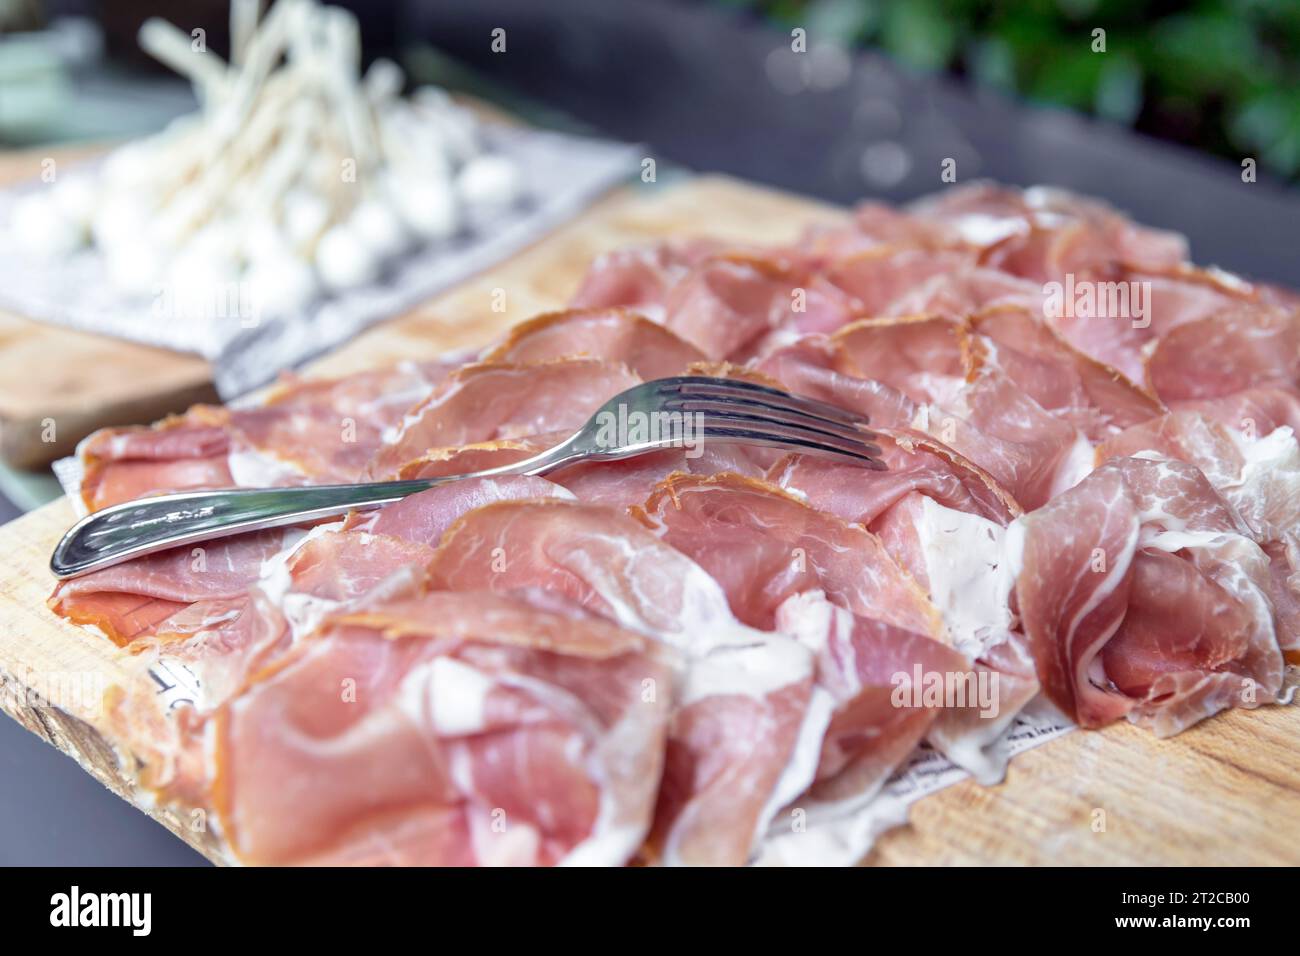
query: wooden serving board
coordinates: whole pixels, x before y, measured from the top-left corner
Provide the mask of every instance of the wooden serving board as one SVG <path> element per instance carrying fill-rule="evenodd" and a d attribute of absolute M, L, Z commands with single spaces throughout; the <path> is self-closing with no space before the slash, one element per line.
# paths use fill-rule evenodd
<path fill-rule="evenodd" d="M 866 861 L 877 864 L 1300 864 L 1300 707 L 1273 707 L 1220 715 L 1167 742 L 1122 723 L 1098 732 L 1073 732 L 1014 758 L 1006 782 L 990 789 L 963 782 L 918 801 L 911 809 L 910 824 L 885 834 Z M 431 357 L 458 347 L 483 344 L 511 324 L 541 311 L 562 307 L 592 256 L 619 245 L 674 234 L 707 232 L 730 239 L 763 242 L 791 239 L 810 223 L 844 215 L 841 211 L 719 177 L 623 190 L 516 258 L 403 317 L 373 328 L 313 367 L 310 374 L 337 375 L 400 359 Z M 134 784 L 137 768 L 121 766 L 93 719 L 70 716 L 27 689 L 46 687 L 65 675 L 95 674 L 108 683 L 122 677 L 124 655 L 106 641 L 56 618 L 44 605 L 54 583 L 45 567 L 55 543 L 75 517 L 70 503 L 64 498 L 0 528 L 0 552 L 6 559 L 0 574 L 0 706 L 19 722 L 79 761 L 86 770 L 218 863 L 227 860 L 209 830 L 196 829 L 186 809 L 148 810 Z M 492 309 L 504 290 L 505 310 Z"/>

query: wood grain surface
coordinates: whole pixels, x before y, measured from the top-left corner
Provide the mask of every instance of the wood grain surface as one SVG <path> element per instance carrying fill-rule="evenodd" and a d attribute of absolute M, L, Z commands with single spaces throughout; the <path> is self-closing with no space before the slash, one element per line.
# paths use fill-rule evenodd
<path fill-rule="evenodd" d="M 966 781 L 913 804 L 909 824 L 884 835 L 866 862 L 874 864 L 1164 864 L 1300 864 L 1300 707 L 1274 707 L 1221 715 L 1165 742 L 1123 723 L 1098 732 L 1074 732 L 1014 758 L 1005 783 L 988 789 Z M 398 359 L 430 356 L 462 346 L 482 344 L 516 320 L 563 305 L 592 255 L 622 244 L 670 234 L 706 232 L 732 239 L 766 242 L 792 238 L 808 224 L 843 214 L 790 196 L 719 178 L 699 178 L 675 185 L 643 187 L 614 195 L 546 240 L 494 270 L 400 318 L 376 327 L 313 366 L 311 374 L 338 375 Z M 0 705 L 22 724 L 74 757 L 109 788 L 140 806 L 133 782 L 140 768 L 116 755 L 97 728 L 94 712 L 72 717 L 29 689 L 47 687 L 56 675 L 93 673 L 110 682 L 125 679 L 124 656 L 106 641 L 56 618 L 43 604 L 54 584 L 45 566 L 54 544 L 74 518 L 70 503 L 61 499 L 0 529 Z M 186 808 L 146 811 L 215 861 L 225 862 L 221 846 Z M 505 311 L 493 312 L 494 290 L 505 291 Z"/>

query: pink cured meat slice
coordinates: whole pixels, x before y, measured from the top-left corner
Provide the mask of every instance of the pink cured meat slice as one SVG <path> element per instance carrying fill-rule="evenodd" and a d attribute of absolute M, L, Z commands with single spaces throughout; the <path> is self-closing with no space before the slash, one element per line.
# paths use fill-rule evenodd
<path fill-rule="evenodd" d="M 724 473 L 712 476 L 674 475 L 657 488 L 636 516 L 663 540 L 687 554 L 721 584 L 738 619 L 762 630 L 773 628 L 778 606 L 793 594 L 815 589 L 823 590 L 831 601 L 861 616 L 871 617 L 929 636 L 942 637 L 945 632 L 941 617 L 918 586 L 888 555 L 878 539 L 863 528 L 817 510 L 767 482 Z"/>
<path fill-rule="evenodd" d="M 48 601 L 53 611 L 77 623 L 97 625 L 116 644 L 123 645 L 153 632 L 161 623 L 188 605 L 203 600 L 242 598 L 262 574 L 263 566 L 284 547 L 287 532 L 278 530 L 246 534 L 210 542 L 198 547 L 175 548 L 61 582 Z"/>
<path fill-rule="evenodd" d="M 857 616 L 827 601 L 819 592 L 813 591 L 791 596 L 778 610 L 777 626 L 814 651 L 817 684 L 828 692 L 835 706 L 823 740 L 816 778 L 805 799 L 826 803 L 867 798 L 880 789 L 890 774 L 917 745 L 936 718 L 943 701 L 926 705 L 922 691 L 928 674 L 942 679 L 967 673 L 971 667 L 964 656 L 940 642 L 875 619 Z"/>
<path fill-rule="evenodd" d="M 805 788 L 812 769 L 791 761 L 817 729 L 812 704 L 812 663 L 804 650 L 787 638 L 747 629 L 733 617 L 722 589 L 704 570 L 635 521 L 598 506 L 553 500 L 497 503 L 469 513 L 447 532 L 430 569 L 434 586 L 452 590 L 537 588 L 577 603 L 628 628 L 653 636 L 682 653 L 684 660 L 677 680 L 681 689 L 670 727 L 663 787 L 653 829 L 652 852 L 670 863 L 743 864 L 775 808 Z"/>
<path fill-rule="evenodd" d="M 536 364 L 482 363 L 468 366 L 451 375 L 430 397 L 407 414 L 398 435 L 377 454 L 369 470 L 374 478 L 388 477 L 432 449 L 578 429 L 606 400 L 641 382 L 625 365 L 594 359 L 561 359 Z"/>
<path fill-rule="evenodd" d="M 1300 388 L 1300 312 L 1254 309 L 1243 309 L 1181 325 L 1160 339 L 1150 357 L 1146 369 L 1150 385 L 1165 401 L 1214 399 L 1240 392 L 1246 389 L 1273 386 L 1295 389 Z"/>
<path fill-rule="evenodd" d="M 794 294 L 801 280 L 779 263 L 759 258 L 728 256 L 711 259 L 694 268 L 673 287 L 665 303 L 665 326 L 703 352 L 708 359 L 718 360 L 734 357 L 756 340 L 794 316 Z"/>
<path fill-rule="evenodd" d="M 472 478 L 443 484 L 404 499 L 379 511 L 372 520 L 360 519 L 366 529 L 375 534 L 389 535 L 432 548 L 437 547 L 445 531 L 463 515 L 480 506 L 500 501 L 546 498 L 573 498 L 572 494 L 560 485 L 539 477 L 517 475 L 508 476 Z"/>
<path fill-rule="evenodd" d="M 1198 469 L 1182 463 L 1129 458 L 1110 461 L 1075 487 L 1017 522 L 1024 536 L 1016 592 L 1022 621 L 1045 693 L 1084 727 L 1095 727 L 1126 715 L 1162 736 L 1175 733 L 1227 706 L 1253 706 L 1273 699 L 1281 685 L 1282 661 L 1268 597 L 1269 560 Z"/>
<path fill-rule="evenodd" d="M 662 326 L 623 308 L 577 309 L 543 315 L 515 326 L 503 342 L 484 355 L 484 361 L 526 363 L 573 357 L 588 357 L 623 363 L 643 379 L 650 380 L 680 374 L 692 363 L 704 360 L 704 353 Z"/>
<path fill-rule="evenodd" d="M 821 336 L 806 336 L 768 354 L 756 364 L 757 370 L 774 379 L 789 391 L 835 405 L 866 416 L 872 426 L 903 428 L 910 425 L 917 408 L 916 403 L 896 388 L 885 383 L 860 377 L 845 368 L 845 359 L 832 341 Z"/>
<path fill-rule="evenodd" d="M 814 507 L 867 527 L 907 493 L 918 491 L 951 508 L 977 514 L 1004 525 L 1021 512 L 1013 497 L 981 468 L 927 435 L 908 431 L 878 430 L 876 441 L 888 470 L 881 473 L 868 473 L 856 465 L 826 458 L 797 455 L 786 456 L 767 471 L 766 479 L 788 491 L 802 495 Z"/>
<path fill-rule="evenodd" d="M 1100 363 L 1074 348 L 1047 324 L 1021 307 L 1003 306 L 986 310 L 971 318 L 972 329 L 996 343 L 996 354 L 992 359 L 1010 378 L 1043 408 L 1079 425 L 1089 438 L 1096 440 L 1161 413 L 1165 409 L 1155 397 L 1128 380 L 1117 370 Z"/>
<path fill-rule="evenodd" d="M 624 863 L 635 852 L 651 821 L 671 696 L 670 668 L 655 643 L 587 614 L 534 605 L 519 595 L 430 593 L 349 611 L 328 619 L 321 637 L 302 643 L 216 715 L 213 800 L 234 853 L 248 863 L 461 865 L 476 864 Z M 662 686 L 655 700 L 641 693 L 646 680 Z M 350 683 L 357 689 L 350 700 L 338 690 Z"/>
<path fill-rule="evenodd" d="M 970 361 L 968 332 L 962 323 L 949 319 L 924 316 L 913 316 L 900 319 L 876 319 L 855 323 L 840 330 L 831 338 L 847 365 L 840 370 L 850 371 L 857 377 L 879 381 L 894 387 L 918 402 L 942 402 L 967 377 Z"/>
<path fill-rule="evenodd" d="M 663 306 L 672 288 L 690 269 L 721 249 L 721 244 L 714 241 L 697 239 L 618 249 L 599 255 L 590 266 L 570 304 L 574 308 L 600 308 L 627 307 L 660 322 L 663 317 Z"/>

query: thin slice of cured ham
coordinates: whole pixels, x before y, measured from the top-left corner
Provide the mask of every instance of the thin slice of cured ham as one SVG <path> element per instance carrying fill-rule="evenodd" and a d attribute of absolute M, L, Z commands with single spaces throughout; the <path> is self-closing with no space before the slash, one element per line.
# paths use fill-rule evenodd
<path fill-rule="evenodd" d="M 1214 399 L 1172 401 L 1169 406 L 1174 409 L 1194 411 L 1220 422 L 1250 438 L 1268 434 L 1284 424 L 1300 435 L 1300 390 L 1274 386 L 1247 389 Z"/>
<path fill-rule="evenodd" d="M 878 538 L 862 527 L 814 509 L 796 497 L 767 482 L 724 473 L 712 476 L 674 475 L 658 487 L 635 516 L 664 541 L 691 557 L 721 584 L 737 617 L 753 627 L 772 629 L 777 609 L 790 595 L 809 590 L 823 590 L 831 601 L 861 616 L 871 617 L 929 636 L 944 636 L 942 619 L 913 580 L 887 555 Z"/>
<path fill-rule="evenodd" d="M 1300 634 L 1295 609 L 1300 599 L 1300 577 L 1295 573 L 1300 564 L 1300 447 L 1290 426 L 1282 426 L 1262 437 L 1253 437 L 1191 411 L 1183 409 L 1131 428 L 1096 448 L 1099 461 L 1128 456 L 1170 458 L 1196 465 L 1250 529 L 1251 535 L 1265 550 L 1271 561 L 1272 585 L 1269 592 L 1275 606 L 1279 642 L 1285 651 L 1300 648 Z"/>
<path fill-rule="evenodd" d="M 945 401 L 964 383 L 971 368 L 969 334 L 965 324 L 948 318 L 924 316 L 909 316 L 900 318 L 869 319 L 843 327 L 831 339 L 846 364 L 841 366 L 841 371 L 850 371 L 858 377 L 887 383 L 920 403 Z"/>
<path fill-rule="evenodd" d="M 598 256 L 589 268 L 570 304 L 574 308 L 601 308 L 626 307 L 658 321 L 663 321 L 664 305 L 671 290 L 691 268 L 721 250 L 722 244 L 712 240 L 696 239 L 617 249 Z"/>
<path fill-rule="evenodd" d="M 1151 274 L 1133 273 L 1086 275 L 1059 285 L 1059 301 L 1053 300 L 1047 306 L 1053 326 L 1077 348 L 1101 362 L 1122 371 L 1133 382 L 1144 383 L 1144 360 L 1157 339 L 1184 325 L 1243 310 L 1263 309 L 1253 288 L 1230 275 L 1215 271 L 1181 267 Z"/>
<path fill-rule="evenodd" d="M 1161 338 L 1148 359 L 1146 370 L 1150 385 L 1164 401 L 1210 399 L 1225 396 L 1251 388 L 1277 386 L 1293 389 L 1300 388 L 1300 313 L 1271 309 L 1250 308 L 1237 310 L 1181 325 Z"/>
<path fill-rule="evenodd" d="M 871 524 L 890 553 L 909 572 L 941 612 L 954 647 L 972 661 L 968 701 L 962 706 L 946 706 L 928 733 L 930 743 L 985 784 L 995 783 L 1003 777 L 1009 755 L 1002 743 L 1004 734 L 1015 717 L 1037 694 L 1039 686 L 1033 663 L 1018 626 L 1011 599 L 1015 576 L 1006 552 L 1004 524 L 975 513 L 948 507 L 923 491 L 910 491 Z"/>
<path fill-rule="evenodd" d="M 402 466 L 436 448 L 577 429 L 607 400 L 642 381 L 623 364 L 594 359 L 561 359 L 536 364 L 482 363 L 467 366 L 452 374 L 429 398 L 409 412 L 389 444 L 377 454 L 370 468 L 372 477 L 381 478 L 396 474 Z"/>
<path fill-rule="evenodd" d="M 795 295 L 802 279 L 775 260 L 757 257 L 721 256 L 710 259 L 693 269 L 674 286 L 666 299 L 664 323 L 667 328 L 702 351 L 707 358 L 717 360 L 734 356 L 768 332 L 780 326 L 794 315 Z"/>
<path fill-rule="evenodd" d="M 1052 416 L 1014 384 L 1000 369 L 987 364 L 943 406 L 925 405 L 918 410 L 912 424 L 983 468 L 1027 510 L 1038 507 L 1092 469 L 1092 449 L 1085 436 L 1072 424 Z"/>
<path fill-rule="evenodd" d="M 894 303 L 908 294 L 919 285 L 932 279 L 975 264 L 975 253 L 955 250 L 933 251 L 926 249 L 879 246 L 832 263 L 823 272 L 824 279 L 848 297 L 847 309 L 856 317 L 863 318 L 892 314 Z"/>
<path fill-rule="evenodd" d="M 452 359 L 442 362 L 415 363 L 409 362 L 340 379 L 286 379 L 260 403 L 231 411 L 232 454 L 229 462 L 237 484 L 246 487 L 284 484 L 353 482 L 359 480 L 382 443 L 385 430 L 401 420 L 402 414 L 428 396 L 459 362 Z"/>
<path fill-rule="evenodd" d="M 1135 225 L 1105 204 L 1054 187 L 1033 187 L 1022 192 L 989 183 L 974 183 L 920 200 L 908 208 L 913 216 L 950 237 L 985 251 L 985 262 L 1015 274 L 1042 281 L 1073 271 L 1109 271 L 1119 267 L 1156 269 L 1175 267 L 1187 259 L 1187 242 L 1181 235 Z"/>
<path fill-rule="evenodd" d="M 614 865 L 626 862 L 640 845 L 652 818 L 672 697 L 671 664 L 662 646 L 603 619 L 518 595 L 438 592 L 374 605 L 331 617 L 318 637 L 301 644 L 216 715 L 213 802 L 229 844 L 240 860 L 253 863 L 464 865 L 579 863 Z"/>
<path fill-rule="evenodd" d="M 664 774 L 651 842 L 651 853 L 667 863 L 743 864 L 776 810 L 805 788 L 813 775 L 816 745 L 827 716 L 824 698 L 814 694 L 810 656 L 796 641 L 744 627 L 732 614 L 722 588 L 706 571 L 634 520 L 597 506 L 554 501 L 492 504 L 469 513 L 447 532 L 431 567 L 434 586 L 453 590 L 538 588 L 573 601 L 628 628 L 652 636 L 682 652 L 677 703 L 672 717 Z"/>
<path fill-rule="evenodd" d="M 105 694 L 103 726 L 120 749 L 139 766 L 138 785 L 160 803 L 177 802 L 192 808 L 205 806 L 210 769 L 205 746 L 206 715 L 244 688 L 249 675 L 263 668 L 291 645 L 288 624 L 270 593 L 254 585 L 246 597 L 235 600 L 196 602 L 169 618 L 158 632 L 130 644 L 133 655 L 122 667 L 132 678 Z"/>
<path fill-rule="evenodd" d="M 981 515 L 1004 525 L 1021 512 L 1013 497 L 985 471 L 956 452 L 927 435 L 907 430 L 875 429 L 876 442 L 888 470 L 870 475 L 854 464 L 830 458 L 794 454 L 785 456 L 767 471 L 767 480 L 804 498 L 813 507 L 867 527 L 905 495 L 916 490 L 951 508 Z"/>
<path fill-rule="evenodd" d="M 1084 727 L 1097 727 L 1124 715 L 1165 737 L 1229 706 L 1253 706 L 1273 700 L 1281 686 L 1282 664 L 1270 600 L 1268 558 L 1198 468 L 1178 462 L 1127 458 L 1110 461 L 1075 487 L 1014 524 L 1013 561 L 1018 551 L 1017 601 L 1024 629 L 1045 693 Z"/>
<path fill-rule="evenodd" d="M 458 362 L 453 360 L 408 363 L 338 379 L 304 379 L 287 375 L 256 403 L 233 408 L 194 406 L 185 415 L 167 419 L 151 428 L 104 429 L 88 437 L 77 450 L 83 466 L 82 498 L 90 510 L 153 494 L 237 486 L 241 487 L 356 481 L 380 445 L 383 429 L 401 420 L 402 413 L 426 395 Z"/>
<path fill-rule="evenodd" d="M 113 428 L 100 430 L 87 437 L 77 448 L 83 467 L 81 498 L 90 511 L 148 495 L 177 491 L 230 487 L 235 483 L 228 467 L 229 437 L 225 425 L 228 416 L 224 409 L 197 406 L 185 415 L 171 417 L 151 427 Z"/>
<path fill-rule="evenodd" d="M 250 586 L 259 579 L 266 564 L 284 548 L 287 536 L 301 536 L 301 532 L 292 529 L 256 532 L 218 540 L 193 547 L 183 547 L 145 556 L 59 583 L 48 602 L 51 609 L 75 623 L 95 626 L 120 647 L 156 631 L 167 619 L 197 601 L 243 598 Z"/>
<path fill-rule="evenodd" d="M 970 662 L 955 650 L 925 636 L 870 618 L 859 617 L 832 603 L 821 592 L 792 594 L 775 615 L 777 626 L 813 651 L 818 685 L 827 692 L 835 707 L 823 739 L 814 783 L 794 806 L 805 814 L 807 823 L 817 823 L 821 817 L 836 817 L 869 802 L 901 762 L 916 748 L 947 701 L 941 693 L 927 701 L 922 688 L 927 679 L 943 682 L 970 672 Z"/>
<path fill-rule="evenodd" d="M 822 336 L 805 336 L 766 355 L 756 366 L 759 371 L 776 380 L 789 391 L 842 407 L 866 416 L 873 427 L 880 426 L 901 428 L 909 426 L 918 406 L 911 398 L 886 383 L 861 377 L 846 369 L 847 359 L 839 353 L 834 343 Z"/>
<path fill-rule="evenodd" d="M 483 361 L 524 363 L 571 357 L 588 357 L 623 363 L 646 381 L 681 374 L 688 365 L 706 358 L 701 351 L 662 326 L 624 308 L 599 309 L 576 309 L 543 315 L 513 327 L 503 342 L 486 353 Z"/>
<path fill-rule="evenodd" d="M 463 515 L 478 507 L 498 501 L 555 498 L 573 499 L 573 494 L 560 485 L 539 477 L 517 475 L 474 478 L 448 482 L 389 505 L 371 516 L 358 516 L 353 519 L 356 526 L 363 527 L 371 533 L 389 535 L 434 548 L 438 546 L 444 532 Z"/>
<path fill-rule="evenodd" d="M 883 314 L 897 316 L 928 314 L 955 319 L 961 319 L 985 308 L 999 304 L 1016 304 L 1035 310 L 1042 310 L 1044 295 L 1041 284 L 1017 278 L 1005 272 L 983 267 L 968 267 L 957 271 L 939 274 L 915 287 L 889 304 Z"/>
<path fill-rule="evenodd" d="M 708 476 L 723 471 L 743 474 L 752 477 L 762 477 L 766 470 L 767 449 L 706 440 L 692 449 L 668 449 L 620 461 L 578 464 L 561 470 L 551 475 L 552 480 L 568 489 L 580 500 L 624 510 L 642 504 L 658 484 L 677 471 Z"/>
<path fill-rule="evenodd" d="M 1164 411 L 1159 400 L 1128 380 L 1123 374 L 1076 350 L 1039 317 L 1019 306 L 1001 306 L 982 311 L 971 318 L 971 329 L 995 343 L 992 353 L 982 358 L 993 362 L 1043 408 L 1077 425 L 1090 439 L 1099 440 L 1116 431 L 1146 420 Z"/>
<path fill-rule="evenodd" d="M 397 472 L 398 479 L 434 478 L 463 475 L 513 464 L 543 452 L 569 437 L 570 432 L 554 432 L 511 439 L 498 439 L 433 449 L 403 465 Z"/>

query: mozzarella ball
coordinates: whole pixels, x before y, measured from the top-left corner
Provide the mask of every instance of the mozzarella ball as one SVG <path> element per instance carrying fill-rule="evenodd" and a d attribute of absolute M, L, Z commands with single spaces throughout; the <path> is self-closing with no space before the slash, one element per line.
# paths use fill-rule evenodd
<path fill-rule="evenodd" d="M 389 179 L 386 189 L 392 203 L 411 230 L 426 241 L 442 240 L 454 235 L 460 224 L 460 214 L 456 198 L 448 182 L 442 178 L 426 177 L 394 176 Z"/>
<path fill-rule="evenodd" d="M 293 314 L 302 310 L 316 298 L 320 288 L 315 272 L 307 261 L 286 251 L 282 251 L 255 261 L 246 273 L 244 281 L 248 283 L 252 302 L 259 315 L 274 316 Z"/>
<path fill-rule="evenodd" d="M 166 285 L 172 299 L 173 313 L 180 318 L 194 320 L 218 320 L 240 318 L 232 313 L 238 306 L 237 289 L 239 270 L 234 258 L 204 247 L 187 247 L 177 254 L 168 267 Z"/>
<path fill-rule="evenodd" d="M 84 244 L 85 229 L 65 213 L 47 192 L 42 191 L 25 196 L 15 204 L 11 226 L 20 239 L 23 247 L 45 257 L 54 258 L 66 256 Z"/>
<path fill-rule="evenodd" d="M 401 219 L 388 204 L 369 198 L 360 203 L 350 217 L 349 227 L 371 250 L 381 260 L 388 260 L 400 254 L 409 246 L 409 236 Z"/>
<path fill-rule="evenodd" d="M 55 204 L 68 218 L 84 230 L 88 230 L 95 212 L 97 201 L 95 185 L 89 177 L 82 175 L 62 177 L 52 191 L 52 197 Z"/>
<path fill-rule="evenodd" d="M 311 243 L 327 225 L 330 213 L 329 204 L 317 194 L 302 190 L 293 190 L 285 197 L 284 219 L 285 231 L 291 243 L 300 247 Z"/>
<path fill-rule="evenodd" d="M 269 216 L 259 215 L 251 220 L 243 232 L 241 253 L 249 263 L 255 264 L 264 259 L 287 256 L 292 253 L 291 244 L 287 237 Z"/>
<path fill-rule="evenodd" d="M 469 206 L 495 211 L 509 207 L 518 199 L 521 189 L 520 175 L 516 165 L 505 157 L 490 155 L 481 155 L 469 161 L 457 175 L 456 188 L 461 199 Z"/>
<path fill-rule="evenodd" d="M 164 266 L 163 258 L 158 249 L 142 235 L 132 242 L 121 241 L 108 248 L 104 259 L 106 274 L 111 285 L 119 291 L 128 295 L 141 296 L 156 295 L 162 281 Z"/>
<path fill-rule="evenodd" d="M 115 149 L 106 156 L 100 168 L 100 173 L 104 187 L 113 189 L 124 188 L 133 189 L 149 180 L 156 171 L 156 166 L 151 161 L 151 156 L 154 152 L 150 140 L 140 140 Z"/>
<path fill-rule="evenodd" d="M 140 196 L 130 191 L 108 195 L 97 210 L 92 221 L 91 230 L 96 244 L 106 251 L 117 245 L 138 242 L 150 227 L 148 208 Z"/>
<path fill-rule="evenodd" d="M 317 273 L 322 283 L 331 290 L 338 291 L 354 288 L 374 281 L 379 271 L 379 260 L 356 233 L 347 226 L 337 225 L 326 231 L 317 245 L 315 253 L 315 264 Z"/>
<path fill-rule="evenodd" d="M 240 237 L 240 229 L 237 223 L 227 219 L 219 219 L 205 225 L 193 234 L 186 244 L 186 248 L 196 250 L 212 257 L 224 260 L 238 260 L 242 252 Z"/>

